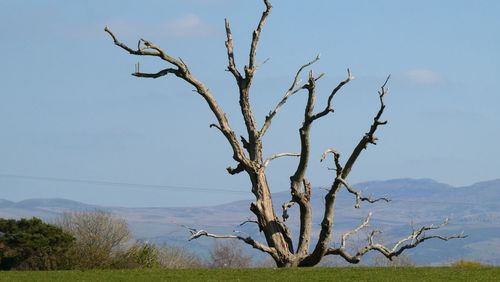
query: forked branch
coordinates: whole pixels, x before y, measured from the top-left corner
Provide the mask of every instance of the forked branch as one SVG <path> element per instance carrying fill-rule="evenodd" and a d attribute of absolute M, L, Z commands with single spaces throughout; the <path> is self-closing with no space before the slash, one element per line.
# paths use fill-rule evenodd
<path fill-rule="evenodd" d="M 264 0 L 265 5 L 266 9 L 262 14 L 261 18 L 256 29 L 254 30 L 250 49 L 249 58 L 249 63 L 248 67 L 245 67 L 245 70 L 247 77 L 251 77 L 256 68 L 256 53 L 259 40 L 262 29 L 264 26 L 267 18 L 271 11 L 272 7 L 271 3 L 267 0 Z"/>
<path fill-rule="evenodd" d="M 356 196 L 355 208 L 360 208 L 360 205 L 362 201 L 366 201 L 370 203 L 374 203 L 380 201 L 390 202 L 390 200 L 389 199 L 384 197 L 373 199 L 371 197 L 367 197 L 363 196 L 361 192 L 353 188 L 348 182 L 343 179 L 339 177 L 336 179 L 341 182 L 343 186 L 345 186 L 348 192 Z"/>
<path fill-rule="evenodd" d="M 233 235 L 219 235 L 210 233 L 205 230 L 199 230 L 185 226 L 184 227 L 188 229 L 191 234 L 188 240 L 190 241 L 199 238 L 203 236 L 208 237 L 214 238 L 229 239 L 237 239 L 242 241 L 250 245 L 254 248 L 267 253 L 273 256 L 277 255 L 276 254 L 276 250 L 261 243 L 253 239 L 249 236 Z M 242 232 L 234 231 L 235 233 L 239 233 L 243 234 Z"/>
<path fill-rule="evenodd" d="M 300 86 L 300 78 L 299 80 L 300 75 L 304 69 L 310 66 L 316 62 L 320 59 L 319 53 L 314 59 L 305 64 L 300 67 L 295 75 L 291 85 L 284 95 L 275 107 L 266 117 L 263 125 L 260 131 L 260 136 L 264 136 L 267 130 L 271 124 L 273 118 L 279 111 L 283 105 L 287 102 L 288 98 L 300 91 L 300 90 L 305 89 L 305 84 Z M 323 76 L 321 75 L 315 79 L 317 80 Z"/>
<path fill-rule="evenodd" d="M 114 44 L 118 46 L 131 54 L 135 55 L 146 56 L 156 56 L 169 63 L 176 66 L 181 70 L 188 72 L 188 68 L 187 67 L 182 60 L 173 58 L 167 54 L 158 46 L 147 40 L 141 38 L 138 42 L 138 48 L 135 50 L 129 47 L 125 44 L 119 41 L 109 28 L 106 26 L 104 30 L 113 38 Z"/>
<path fill-rule="evenodd" d="M 327 100 L 327 104 L 324 110 L 315 114 L 312 116 L 312 120 L 315 120 L 327 115 L 328 114 L 333 111 L 332 101 L 337 92 L 346 84 L 350 81 L 354 79 L 354 78 L 351 73 L 350 69 L 347 69 L 347 78 L 339 83 L 332 91 Z"/>
<path fill-rule="evenodd" d="M 426 240 L 435 239 L 446 241 L 459 238 L 466 238 L 467 236 L 462 233 L 448 236 L 436 235 L 426 235 L 426 231 L 435 230 L 445 226 L 449 223 L 447 218 L 442 224 L 436 225 L 432 224 L 415 230 L 408 236 L 400 240 L 391 249 L 379 243 L 374 243 L 374 236 L 382 232 L 374 230 L 368 235 L 368 244 L 360 249 L 354 254 L 350 254 L 346 249 L 346 243 L 349 236 L 357 232 L 368 225 L 371 217 L 371 212 L 363 222 L 363 223 L 354 229 L 344 234 L 341 239 L 340 247 L 336 248 L 329 248 L 325 255 L 340 255 L 347 261 L 351 263 L 359 263 L 363 255 L 372 250 L 377 251 L 384 255 L 386 258 L 391 259 L 399 255 L 404 251 L 415 247 Z"/>
<path fill-rule="evenodd" d="M 208 88 L 200 81 L 195 78 L 190 72 L 188 67 L 181 58 L 176 59 L 168 54 L 155 44 L 145 39 L 140 39 L 137 45 L 137 49 L 133 49 L 118 40 L 111 30 L 107 27 L 104 28 L 105 32 L 109 34 L 115 45 L 121 48 L 131 54 L 139 56 L 152 56 L 157 57 L 178 68 L 167 68 L 156 73 L 141 73 L 136 67 L 136 72 L 132 74 L 137 77 L 156 78 L 164 76 L 168 74 L 173 74 L 187 82 L 191 85 L 195 87 L 197 93 L 202 96 L 217 119 L 218 124 L 210 125 L 217 128 L 221 131 L 228 141 L 233 150 L 233 159 L 234 159 L 248 167 L 248 161 L 233 131 L 225 114 L 219 106 L 215 98 L 210 92 Z"/>

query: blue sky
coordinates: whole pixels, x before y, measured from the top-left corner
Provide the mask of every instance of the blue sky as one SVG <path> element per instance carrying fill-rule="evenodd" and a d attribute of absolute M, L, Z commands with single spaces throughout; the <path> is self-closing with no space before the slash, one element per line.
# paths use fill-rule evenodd
<path fill-rule="evenodd" d="M 140 4 L 136 1 L 0 1 L 1 68 L 0 115 L 0 197 L 16 201 L 28 198 L 61 197 L 97 204 L 132 206 L 208 205 L 251 197 L 245 175 L 228 176 L 224 168 L 233 164 L 229 148 L 218 132 L 207 127 L 214 119 L 207 107 L 188 85 L 172 76 L 154 80 L 133 78 L 134 64 L 140 61 L 142 70 L 154 72 L 165 66 L 150 58 L 132 57 L 114 46 L 103 29 L 107 24 L 121 40 L 133 46 L 141 36 L 160 45 L 170 54 L 183 58 L 197 77 L 206 83 L 229 116 L 235 130 L 243 133 L 242 120 L 238 112 L 236 87 L 230 74 L 224 71 L 226 64 L 224 18 L 228 17 L 232 23 L 237 64 L 241 67 L 247 56 L 252 30 L 257 23 L 264 5 L 259 1 L 189 0 L 185 1 L 150 1 Z M 321 52 L 321 59 L 312 69 L 327 74 L 318 84 L 318 108 L 323 104 L 328 93 L 345 76 L 348 66 L 356 77 L 334 101 L 336 112 L 313 127 L 313 156 L 308 176 L 315 187 L 327 186 L 334 176 L 318 158 L 327 147 L 336 147 L 345 157 L 366 131 L 378 106 L 377 90 L 387 75 L 391 74 L 386 114 L 389 123 L 377 133 L 381 141 L 363 154 L 351 175 L 351 182 L 409 177 L 430 178 L 454 185 L 464 185 L 500 177 L 500 118 L 499 114 L 500 42 L 500 1 L 311 1 L 276 1 L 263 33 L 258 52 L 258 61 L 270 59 L 256 74 L 251 97 L 259 123 L 287 89 L 298 67 Z M 296 95 L 276 117 L 265 141 L 265 154 L 299 150 L 298 130 L 305 102 L 304 95 Z M 269 166 L 269 179 L 273 192 L 286 190 L 296 159 L 279 159 Z M 156 185 L 161 187 L 42 180 L 11 175 Z"/>

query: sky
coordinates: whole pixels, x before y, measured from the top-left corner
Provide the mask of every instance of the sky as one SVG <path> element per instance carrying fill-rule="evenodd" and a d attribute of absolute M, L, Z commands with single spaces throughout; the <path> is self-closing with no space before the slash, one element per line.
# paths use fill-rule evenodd
<path fill-rule="evenodd" d="M 155 72 L 168 66 L 154 59 L 132 56 L 115 46 L 103 29 L 106 25 L 125 43 L 135 47 L 140 37 L 158 44 L 169 54 L 183 59 L 196 77 L 207 85 L 229 117 L 233 129 L 241 135 L 244 131 L 234 79 L 226 70 L 224 18 L 230 19 L 233 32 L 236 61 L 240 69 L 247 60 L 252 31 L 256 26 L 264 7 L 261 1 L 198 0 L 137 2 L 133 1 L 0 1 L 0 83 L 0 198 L 15 201 L 31 198 L 65 198 L 93 204 L 121 206 L 193 206 L 218 204 L 251 197 L 248 177 L 243 174 L 230 177 L 224 168 L 234 165 L 229 146 L 219 132 L 207 126 L 216 120 L 202 99 L 184 82 L 173 76 L 154 80 L 133 77 L 134 65 L 139 61 L 142 71 Z M 390 122 L 378 131 L 379 143 L 363 153 L 350 176 L 350 183 L 397 178 L 431 178 L 457 187 L 500 177 L 500 114 L 500 67 L 499 1 L 405 1 L 389 0 L 367 1 L 275 1 L 259 43 L 257 61 L 265 63 L 257 71 L 250 99 L 259 125 L 288 88 L 298 67 L 321 53 L 321 60 L 312 66 L 315 73 L 325 73 L 325 77 L 318 81 L 317 108 L 322 108 L 330 91 L 346 76 L 349 67 L 355 77 L 334 99 L 335 113 L 315 124 L 311 132 L 312 150 L 308 177 L 314 187 L 327 187 L 332 181 L 335 173 L 318 160 L 325 148 L 334 147 L 346 158 L 369 127 L 378 108 L 377 92 L 387 75 L 391 74 L 384 116 Z M 300 150 L 298 134 L 305 103 L 305 92 L 291 98 L 275 119 L 264 141 L 265 155 Z M 287 190 L 297 159 L 283 158 L 269 164 L 268 176 L 272 192 Z"/>

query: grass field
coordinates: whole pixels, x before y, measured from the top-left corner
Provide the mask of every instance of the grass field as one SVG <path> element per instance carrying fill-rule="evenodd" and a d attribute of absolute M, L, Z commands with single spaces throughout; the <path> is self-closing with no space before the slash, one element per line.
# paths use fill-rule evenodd
<path fill-rule="evenodd" d="M 475 268 L 435 267 L 389 268 L 359 267 L 352 267 L 348 268 L 319 268 L 297 269 L 190 269 L 178 270 L 156 269 L 128 270 L 67 271 L 27 272 L 0 272 L 0 281 L 123 281 L 251 281 L 255 282 L 260 281 L 386 281 L 394 282 L 399 281 L 446 281 L 450 282 L 459 281 L 500 281 L 500 267 L 479 267 Z"/>

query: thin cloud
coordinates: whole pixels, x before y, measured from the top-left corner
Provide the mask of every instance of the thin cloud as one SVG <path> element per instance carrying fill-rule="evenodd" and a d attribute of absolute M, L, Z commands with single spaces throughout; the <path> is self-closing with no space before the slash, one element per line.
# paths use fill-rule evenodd
<path fill-rule="evenodd" d="M 444 84 L 447 80 L 442 75 L 434 71 L 427 69 L 413 69 L 403 73 L 403 77 L 410 82 L 417 85 L 424 86 L 435 86 Z"/>
<path fill-rule="evenodd" d="M 197 15 L 191 14 L 187 14 L 175 19 L 168 22 L 164 25 L 163 30 L 169 35 L 180 37 L 206 37 L 214 34 L 214 30 L 212 26 L 207 23 L 203 22 Z"/>

